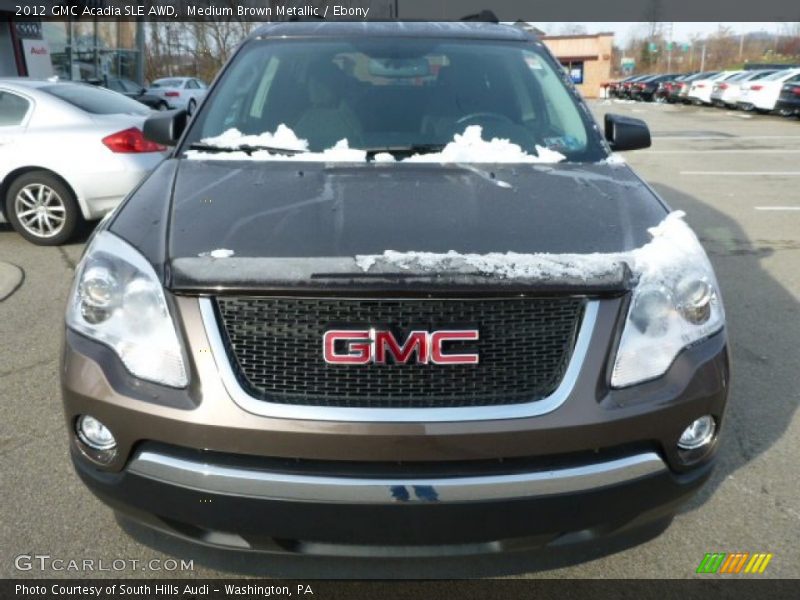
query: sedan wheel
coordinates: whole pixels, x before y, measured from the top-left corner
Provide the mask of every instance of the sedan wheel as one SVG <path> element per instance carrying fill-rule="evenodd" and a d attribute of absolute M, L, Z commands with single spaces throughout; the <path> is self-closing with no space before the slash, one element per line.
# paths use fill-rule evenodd
<path fill-rule="evenodd" d="M 53 189 L 43 184 L 30 184 L 21 189 L 16 197 L 14 206 L 15 214 L 21 225 L 27 232 L 38 237 L 46 238 L 56 236 L 64 228 L 66 208 L 63 200 Z"/>
<path fill-rule="evenodd" d="M 30 241 L 39 245 L 58 245 L 67 241 L 74 231 L 80 218 L 74 195 L 59 179 L 46 172 L 31 172 L 20 177 L 9 186 L 6 198 L 6 215 L 17 232 Z"/>
<path fill-rule="evenodd" d="M 194 112 L 196 108 L 196 103 L 194 99 L 191 99 L 188 104 L 187 109 L 187 114 L 191 116 Z"/>

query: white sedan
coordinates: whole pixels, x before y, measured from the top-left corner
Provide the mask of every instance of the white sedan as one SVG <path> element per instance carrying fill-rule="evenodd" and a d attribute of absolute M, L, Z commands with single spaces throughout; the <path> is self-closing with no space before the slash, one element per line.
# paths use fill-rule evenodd
<path fill-rule="evenodd" d="M 778 71 L 759 80 L 751 83 L 742 85 L 737 105 L 744 110 L 755 110 L 761 112 L 769 112 L 775 109 L 776 104 L 782 88 L 785 82 L 800 74 L 800 68 L 793 68 Z"/>
<path fill-rule="evenodd" d="M 147 90 L 147 94 L 163 98 L 167 103 L 171 109 L 185 109 L 190 115 L 193 114 L 196 108 L 207 92 L 207 86 L 202 80 L 190 77 L 169 77 L 156 80 Z"/>
<path fill-rule="evenodd" d="M 729 79 L 742 72 L 730 70 L 720 72 L 707 79 L 692 80 L 688 95 L 689 100 L 696 104 L 711 104 L 711 97 L 714 85 Z"/>
<path fill-rule="evenodd" d="M 775 72 L 775 69 L 769 70 L 755 70 L 745 71 L 734 76 L 724 81 L 714 84 L 711 96 L 712 103 L 721 107 L 736 107 L 743 86 L 761 79 Z"/>
<path fill-rule="evenodd" d="M 145 139 L 142 133 L 143 122 L 153 112 L 145 106 L 120 94 L 85 84 L 25 79 L 0 79 L 0 221 L 8 221 L 16 231 L 31 242 L 41 245 L 58 245 L 68 241 L 82 220 L 98 220 L 115 207 L 162 159 L 167 149 Z"/>

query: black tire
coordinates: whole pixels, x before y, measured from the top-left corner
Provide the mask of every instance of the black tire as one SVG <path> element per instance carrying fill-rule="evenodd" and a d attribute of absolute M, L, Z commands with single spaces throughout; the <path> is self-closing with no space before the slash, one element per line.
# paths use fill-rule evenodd
<path fill-rule="evenodd" d="M 190 99 L 187 106 L 187 114 L 190 116 L 194 114 L 197 105 L 195 100 L 194 99 Z"/>
<path fill-rule="evenodd" d="M 37 245 L 46 246 L 57 246 L 65 243 L 71 238 L 82 219 L 76 198 L 72 192 L 59 178 L 48 172 L 39 170 L 26 173 L 15 179 L 8 188 L 5 199 L 5 215 L 12 227 L 25 239 Z M 25 214 L 26 211 L 37 210 L 40 205 L 49 208 L 43 212 L 47 217 Z M 42 235 L 37 235 L 35 231 L 40 231 Z M 52 230 L 48 234 L 48 226 Z"/>
<path fill-rule="evenodd" d="M 169 109 L 168 105 L 166 103 L 162 102 L 159 102 L 156 108 L 159 111 L 165 111 Z"/>

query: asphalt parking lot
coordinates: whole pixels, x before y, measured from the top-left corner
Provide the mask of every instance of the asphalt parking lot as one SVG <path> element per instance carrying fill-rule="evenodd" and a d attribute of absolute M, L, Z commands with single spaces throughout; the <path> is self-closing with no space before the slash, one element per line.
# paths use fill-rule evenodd
<path fill-rule="evenodd" d="M 256 556 L 198 548 L 137 529 L 125 534 L 109 511 L 82 486 L 69 464 L 58 386 L 58 361 L 64 304 L 82 244 L 42 249 L 25 242 L 6 225 L 0 225 L 0 262 L 15 264 L 25 273 L 21 284 L 0 306 L 0 475 L 3 503 L 0 512 L 0 577 L 83 576 L 87 573 L 14 569 L 15 555 L 46 555 L 67 560 L 138 560 L 140 565 L 154 558 L 194 559 L 192 572 L 145 571 L 140 568 L 91 573 L 96 576 L 158 577 L 165 576 L 217 577 L 231 574 L 301 578 L 442 577 L 507 576 L 520 577 L 691 577 L 706 552 L 768 552 L 774 555 L 764 577 L 800 577 L 800 486 L 797 463 L 800 447 L 800 353 L 797 349 L 800 331 L 800 121 L 698 107 L 599 101 L 592 103 L 597 113 L 616 112 L 647 120 L 654 137 L 652 149 L 626 154 L 626 158 L 674 209 L 684 210 L 714 262 L 726 304 L 734 365 L 733 391 L 724 429 L 719 464 L 712 480 L 663 533 L 640 544 L 603 555 L 586 551 L 565 556 L 534 553 L 433 560 L 338 559 Z"/>

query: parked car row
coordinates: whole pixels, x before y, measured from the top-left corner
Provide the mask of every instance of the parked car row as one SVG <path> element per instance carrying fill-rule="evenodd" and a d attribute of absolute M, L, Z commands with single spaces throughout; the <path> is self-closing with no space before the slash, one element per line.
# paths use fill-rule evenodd
<path fill-rule="evenodd" d="M 206 93 L 207 87 L 202 80 L 191 77 L 169 77 L 156 80 L 148 87 L 144 87 L 128 79 L 112 77 L 106 77 L 102 79 L 91 80 L 87 82 L 115 91 L 144 104 L 153 109 L 161 111 L 173 109 L 185 109 L 191 115 Z"/>
<path fill-rule="evenodd" d="M 800 68 L 771 69 L 709 71 L 692 73 L 650 74 L 633 76 L 608 84 L 607 88 L 609 97 L 641 101 L 681 102 L 764 113 L 777 112 L 786 116 L 800 115 Z"/>

